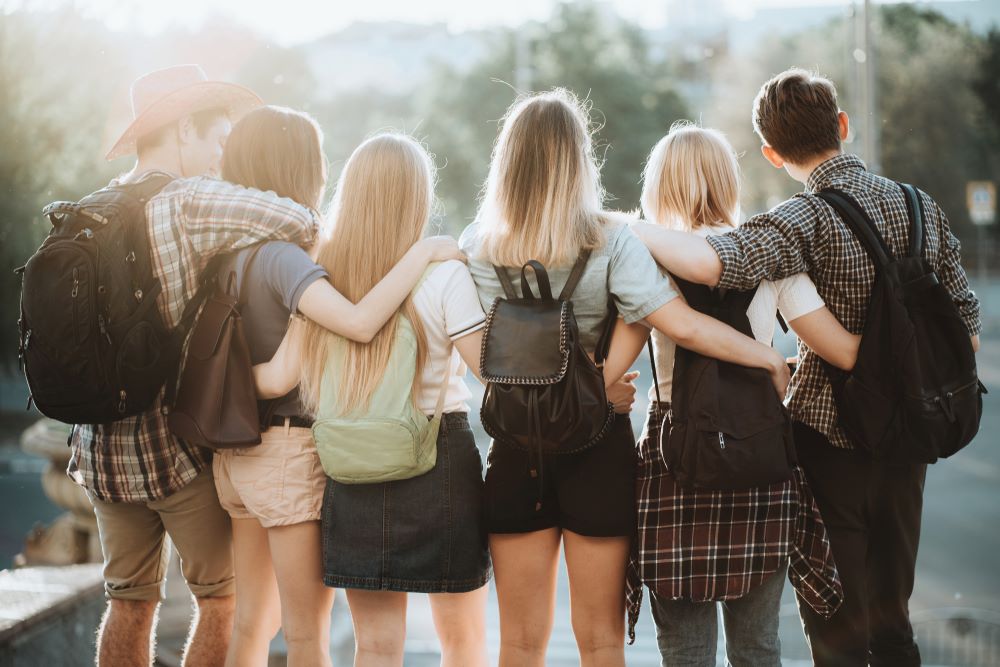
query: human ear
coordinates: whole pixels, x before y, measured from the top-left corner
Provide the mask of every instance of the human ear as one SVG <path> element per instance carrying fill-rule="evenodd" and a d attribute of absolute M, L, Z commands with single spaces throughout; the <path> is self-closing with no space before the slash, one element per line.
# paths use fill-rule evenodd
<path fill-rule="evenodd" d="M 781 169 L 784 165 L 784 159 L 769 145 L 765 144 L 761 146 L 761 151 L 766 160 L 776 168 Z"/>
<path fill-rule="evenodd" d="M 849 133 L 849 118 L 846 112 L 840 110 L 838 113 L 839 132 L 841 142 L 846 141 Z"/>
<path fill-rule="evenodd" d="M 192 143 L 197 137 L 197 132 L 192 117 L 189 115 L 184 115 L 178 122 L 178 142 L 183 145 Z"/>

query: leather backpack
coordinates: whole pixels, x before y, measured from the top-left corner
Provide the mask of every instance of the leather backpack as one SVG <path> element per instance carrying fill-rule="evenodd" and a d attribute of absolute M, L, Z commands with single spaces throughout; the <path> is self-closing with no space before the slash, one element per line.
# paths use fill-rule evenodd
<path fill-rule="evenodd" d="M 244 335 L 240 311 L 247 301 L 246 280 L 261 245 L 256 245 L 249 253 L 244 265 L 242 282 L 237 292 L 235 268 L 228 272 L 224 288 L 216 277 L 214 293 L 208 298 L 193 330 L 174 406 L 168 417 L 168 425 L 173 434 L 187 442 L 215 449 L 240 448 L 259 444 L 261 440 L 259 416 L 249 348 Z"/>
<path fill-rule="evenodd" d="M 790 479 L 795 459 L 790 416 L 775 392 L 769 375 L 765 370 L 724 362 L 677 346 L 674 361 L 669 427 L 660 429 L 660 452 L 671 474 L 680 485 L 712 490 L 735 490 L 769 485 Z M 747 310 L 758 289 L 739 291 L 709 288 L 671 276 L 690 307 L 726 324 L 753 338 Z M 652 346 L 648 343 L 658 402 L 660 397 Z"/>
<path fill-rule="evenodd" d="M 608 402 L 601 367 L 607 356 L 611 332 L 617 315 L 613 302 L 609 301 L 610 312 L 592 362 L 581 343 L 571 297 L 584 271 L 590 252 L 584 250 L 577 260 L 558 298 L 553 297 L 547 272 L 540 262 L 531 259 L 521 269 L 521 298 L 517 294 L 505 268 L 493 266 L 506 295 L 495 299 L 487 316 L 481 354 L 481 375 L 487 386 L 481 409 L 481 420 L 485 430 L 500 445 L 531 452 L 533 476 L 538 475 L 542 456 L 549 454 L 572 454 L 592 446 L 605 436 L 614 418 L 613 406 Z M 535 273 L 539 296 L 533 294 L 527 279 L 528 269 Z"/>
<path fill-rule="evenodd" d="M 910 185 L 898 184 L 903 191 L 911 224 L 908 254 L 896 258 L 862 207 L 849 194 L 829 188 L 816 194 L 833 207 L 865 250 L 876 270 L 856 364 L 849 374 L 826 364 L 841 427 L 855 444 L 879 459 L 907 463 L 934 463 L 938 458 L 950 456 L 968 444 L 978 432 L 982 413 L 982 394 L 987 392 L 977 376 L 976 360 L 968 331 L 951 296 L 923 255 L 924 225 L 923 205 L 917 191 Z"/>

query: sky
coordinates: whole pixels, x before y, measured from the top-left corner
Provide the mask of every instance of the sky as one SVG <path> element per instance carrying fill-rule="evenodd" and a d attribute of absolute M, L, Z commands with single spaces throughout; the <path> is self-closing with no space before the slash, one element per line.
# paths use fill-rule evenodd
<path fill-rule="evenodd" d="M 139 28 L 145 32 L 156 32 L 172 24 L 196 29 L 208 16 L 219 15 L 235 17 L 256 31 L 286 45 L 312 40 L 358 21 L 382 21 L 395 20 L 417 23 L 445 22 L 455 31 L 495 25 L 515 25 L 530 20 L 543 20 L 549 16 L 557 0 L 502 0 L 495 2 L 471 0 L 0 0 L 5 11 L 22 8 L 45 8 L 70 3 L 75 4 L 82 12 L 100 19 L 113 29 Z M 746 18 L 760 8 L 847 5 L 852 0 L 613 0 L 609 3 L 622 15 L 649 28 L 656 28 L 665 24 L 670 11 L 713 13 L 720 10 L 738 18 Z"/>

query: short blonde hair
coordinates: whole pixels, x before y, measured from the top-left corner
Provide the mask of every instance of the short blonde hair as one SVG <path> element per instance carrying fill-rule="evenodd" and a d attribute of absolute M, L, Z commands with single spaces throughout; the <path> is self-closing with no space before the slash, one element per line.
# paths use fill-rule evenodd
<path fill-rule="evenodd" d="M 480 256 L 500 266 L 519 266 L 533 258 L 548 266 L 571 266 L 582 250 L 600 248 L 604 243 L 602 202 L 604 193 L 600 183 L 599 168 L 593 150 L 587 105 L 568 89 L 556 89 L 518 99 L 509 109 L 495 145 L 483 196 L 476 219 L 481 240 Z"/>
<path fill-rule="evenodd" d="M 738 163 L 734 150 L 722 133 L 713 129 L 702 128 L 685 121 L 674 123 L 667 135 L 660 140 L 651 151 L 644 170 L 641 202 L 645 218 L 654 223 L 689 231 L 704 226 L 724 225 L 734 227 L 738 225 L 740 180 Z"/>

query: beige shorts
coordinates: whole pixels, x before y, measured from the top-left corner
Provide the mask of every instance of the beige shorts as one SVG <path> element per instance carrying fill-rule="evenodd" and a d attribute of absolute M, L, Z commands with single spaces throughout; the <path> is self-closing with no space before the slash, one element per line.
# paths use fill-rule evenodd
<path fill-rule="evenodd" d="M 266 528 L 319 520 L 326 478 L 314 445 L 310 428 L 274 426 L 261 434 L 261 445 L 247 448 L 226 450 L 215 454 L 213 465 L 218 496 L 221 504 L 231 517 L 238 519 L 256 519 Z"/>
<path fill-rule="evenodd" d="M 172 542 L 179 552 L 182 572 L 193 594 L 198 597 L 219 597 L 234 594 L 231 530 L 230 519 L 219 504 L 211 469 L 205 469 L 191 482 L 166 498 L 145 503 L 108 503 L 89 496 L 95 510 L 104 559 L 105 591 L 110 598 L 128 600 L 159 600 L 165 597 L 165 576 Z"/>

